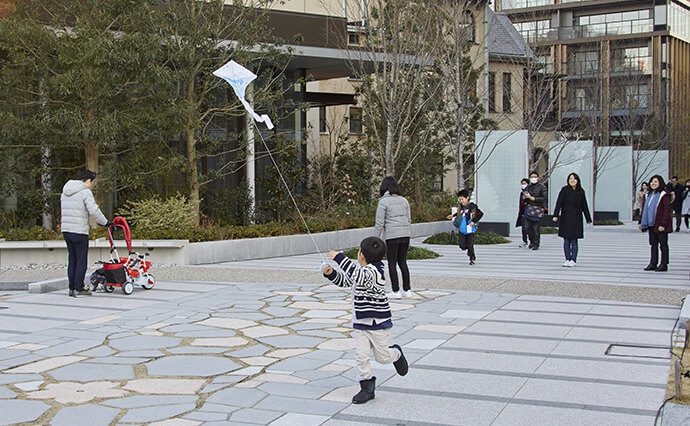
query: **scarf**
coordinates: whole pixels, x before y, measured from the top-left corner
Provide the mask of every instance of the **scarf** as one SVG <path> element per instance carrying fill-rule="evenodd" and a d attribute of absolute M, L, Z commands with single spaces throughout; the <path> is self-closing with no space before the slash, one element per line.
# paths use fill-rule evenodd
<path fill-rule="evenodd" d="M 641 220 L 641 225 L 642 229 L 652 228 L 654 225 L 657 207 L 659 203 L 661 196 L 661 192 L 653 192 L 649 194 L 648 193 L 644 208 L 643 216 Z"/>

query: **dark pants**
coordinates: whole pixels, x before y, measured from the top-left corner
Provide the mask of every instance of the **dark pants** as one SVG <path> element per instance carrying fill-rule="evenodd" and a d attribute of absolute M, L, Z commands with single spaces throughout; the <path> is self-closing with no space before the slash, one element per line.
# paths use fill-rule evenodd
<path fill-rule="evenodd" d="M 410 237 L 403 237 L 394 239 L 386 240 L 386 247 L 389 273 L 392 291 L 396 292 L 400 291 L 398 276 L 396 265 L 399 267 L 402 275 L 403 290 L 408 291 L 411 289 L 410 284 L 410 276 L 407 261 L 407 255 L 409 247 Z"/>
<path fill-rule="evenodd" d="M 566 260 L 571 260 L 575 263 L 577 260 L 578 250 L 579 248 L 577 239 L 571 240 L 564 238 L 564 254 Z"/>
<path fill-rule="evenodd" d="M 465 234 L 459 233 L 459 246 L 462 251 L 467 250 L 467 254 L 470 260 L 476 260 L 474 248 L 475 233 Z"/>
<path fill-rule="evenodd" d="M 89 241 L 88 235 L 67 232 L 63 232 L 63 236 L 67 246 L 68 252 L 68 275 L 69 289 L 79 291 L 84 290 L 84 281 L 87 269 Z"/>
<path fill-rule="evenodd" d="M 523 227 L 528 229 L 526 231 L 530 241 L 530 244 L 535 247 L 539 247 L 540 243 L 540 222 L 535 222 L 528 219 L 525 219 L 523 223 Z"/>
<path fill-rule="evenodd" d="M 669 261 L 668 233 L 658 232 L 651 229 L 648 229 L 649 238 L 649 242 L 651 249 L 650 265 L 667 266 Z M 661 263 L 659 263 L 659 251 L 661 251 Z"/>
<path fill-rule="evenodd" d="M 522 223 L 521 230 L 523 244 L 528 242 L 528 237 L 527 228 L 525 224 L 525 223 L 527 220 L 523 215 L 522 219 Z"/>
<path fill-rule="evenodd" d="M 672 205 L 673 216 L 675 216 L 676 222 L 676 226 L 675 230 L 676 232 L 680 231 L 682 216 L 682 205 L 677 205 L 679 206 Z"/>

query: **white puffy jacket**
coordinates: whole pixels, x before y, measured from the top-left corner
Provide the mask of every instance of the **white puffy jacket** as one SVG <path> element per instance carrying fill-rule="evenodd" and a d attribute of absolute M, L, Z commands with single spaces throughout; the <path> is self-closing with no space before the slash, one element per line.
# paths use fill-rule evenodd
<path fill-rule="evenodd" d="M 91 214 L 100 225 L 106 225 L 108 221 L 96 203 L 92 192 L 82 180 L 70 180 L 64 185 L 61 197 L 61 231 L 80 234 L 89 234 L 89 214 Z"/>

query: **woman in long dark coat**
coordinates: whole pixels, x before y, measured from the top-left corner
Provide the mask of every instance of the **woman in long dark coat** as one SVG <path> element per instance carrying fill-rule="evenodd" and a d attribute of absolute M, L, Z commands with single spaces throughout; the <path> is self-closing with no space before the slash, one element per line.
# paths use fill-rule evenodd
<path fill-rule="evenodd" d="M 583 238 L 583 214 L 587 223 L 591 223 L 592 221 L 584 190 L 581 186 L 579 176 L 575 173 L 568 174 L 567 185 L 561 188 L 553 214 L 553 222 L 560 221 L 558 235 L 564 239 L 564 247 L 565 261 L 562 266 L 567 267 L 573 267 L 576 265 L 578 250 L 578 239 Z"/>

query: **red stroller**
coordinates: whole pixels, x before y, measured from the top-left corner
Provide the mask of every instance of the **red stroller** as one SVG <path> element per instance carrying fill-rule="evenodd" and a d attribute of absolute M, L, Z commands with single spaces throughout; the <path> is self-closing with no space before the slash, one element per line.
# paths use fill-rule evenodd
<path fill-rule="evenodd" d="M 124 294 L 128 295 L 133 292 L 134 285 L 139 285 L 147 290 L 153 289 L 155 282 L 155 278 L 149 272 L 151 264 L 146 258 L 150 253 L 140 254 L 132 250 L 131 235 L 130 229 L 125 219 L 120 216 L 113 218 L 112 224 L 107 227 L 108 237 L 110 245 L 110 262 L 99 261 L 104 266 L 93 273 L 90 280 L 93 291 L 97 291 L 102 288 L 105 291 L 109 293 L 113 292 L 115 287 L 121 287 Z M 113 232 L 122 230 L 128 250 L 128 257 L 119 257 L 117 250 L 114 243 Z"/>

